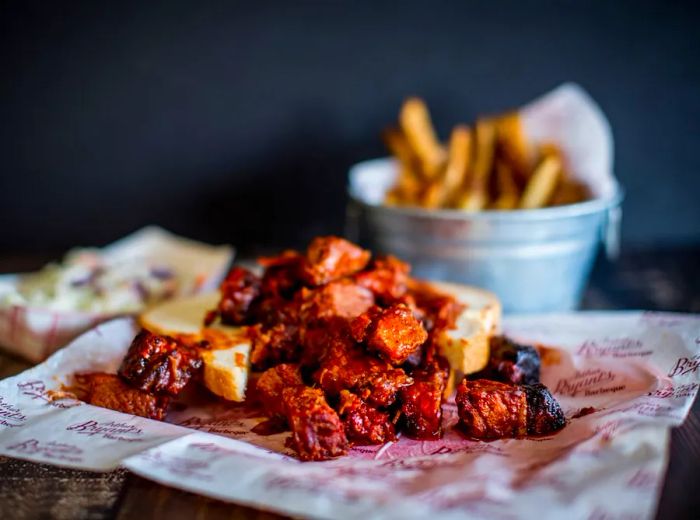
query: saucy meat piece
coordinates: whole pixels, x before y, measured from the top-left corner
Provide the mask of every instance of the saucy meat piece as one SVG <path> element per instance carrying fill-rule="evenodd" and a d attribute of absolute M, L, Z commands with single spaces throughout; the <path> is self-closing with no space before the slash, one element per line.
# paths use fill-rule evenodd
<path fill-rule="evenodd" d="M 303 259 L 302 255 L 295 251 L 288 250 L 283 252 L 280 256 L 272 257 L 259 258 L 258 263 L 266 268 L 261 283 L 261 293 L 267 297 L 278 297 L 290 299 L 294 293 L 301 285 L 301 271 Z"/>
<path fill-rule="evenodd" d="M 300 354 L 299 326 L 292 324 L 279 323 L 269 328 L 259 324 L 249 328 L 248 333 L 252 343 L 250 359 L 253 367 L 257 369 L 263 369 L 279 363 L 293 362 L 298 361 Z"/>
<path fill-rule="evenodd" d="M 390 304 L 394 302 L 405 295 L 407 290 L 408 274 L 410 271 L 410 266 L 406 263 L 393 256 L 389 255 L 375 258 L 367 269 L 355 275 L 355 279 L 358 284 L 372 291 L 378 300 L 385 304 Z"/>
<path fill-rule="evenodd" d="M 196 348 L 188 346 L 173 338 L 154 334 L 144 328 L 134 339 L 118 371 L 119 375 L 134 388 L 157 394 L 174 396 L 180 393 L 190 380 L 193 375 L 201 368 L 202 362 Z"/>
<path fill-rule="evenodd" d="M 558 403 L 544 385 L 515 385 L 482 379 L 471 381 L 465 379 L 459 385 L 456 398 L 461 427 L 466 434 L 476 439 L 490 439 L 520 437 L 527 435 L 539 435 L 551 433 L 563 428 L 566 420 Z"/>
<path fill-rule="evenodd" d="M 399 394 L 401 405 L 403 431 L 410 437 L 422 440 L 428 440 L 441 438 L 443 433 L 442 428 L 442 404 L 443 396 L 449 375 L 449 366 L 442 360 L 434 360 L 428 367 L 416 369 L 411 374 L 415 382 L 410 386 L 402 388 Z"/>
<path fill-rule="evenodd" d="M 301 271 L 302 277 L 306 283 L 315 287 L 343 277 L 351 275 L 363 269 L 367 264 L 371 256 L 369 252 L 346 240 L 335 236 L 316 237 L 308 246 Z"/>
<path fill-rule="evenodd" d="M 540 381 L 540 356 L 534 347 L 519 344 L 504 336 L 493 336 L 490 342 L 490 357 L 487 367 L 480 372 L 469 377 L 473 379 L 489 379 L 508 383 L 521 384 L 534 384 Z"/>
<path fill-rule="evenodd" d="M 410 288 L 410 294 L 413 298 L 416 304 L 424 312 L 424 325 L 428 331 L 448 329 L 455 328 L 457 319 L 464 309 L 464 305 L 460 303 L 451 295 L 440 292 L 428 284 L 421 282 L 413 281 Z"/>
<path fill-rule="evenodd" d="M 337 413 L 327 403 L 324 394 L 320 389 L 303 386 L 286 387 L 282 392 L 282 401 L 284 413 L 292 433 L 287 444 L 296 451 L 301 460 L 324 460 L 346 454 L 348 449 L 348 444 L 343 425 Z"/>
<path fill-rule="evenodd" d="M 395 428 L 388 414 L 370 406 L 359 397 L 344 389 L 340 394 L 338 413 L 343 422 L 346 435 L 349 440 L 358 445 L 382 444 L 387 442 L 396 440 Z"/>
<path fill-rule="evenodd" d="M 302 379 L 298 365 L 294 364 L 280 364 L 265 371 L 258 379 L 255 386 L 255 394 L 257 398 L 263 406 L 265 411 L 269 416 L 284 415 L 284 409 L 282 399 L 283 389 L 303 385 Z"/>
<path fill-rule="evenodd" d="M 394 368 L 384 361 L 364 351 L 361 346 L 355 344 L 351 341 L 337 339 L 328 349 L 320 364 L 320 368 L 312 375 L 314 380 L 329 396 L 338 396 L 342 390 L 350 390 L 372 405 L 380 407 L 390 406 L 395 402 L 397 393 L 400 388 L 412 384 L 413 380 L 400 368 Z"/>
<path fill-rule="evenodd" d="M 221 297 L 217 309 L 223 323 L 234 325 L 242 325 L 250 322 L 250 318 L 249 311 L 254 300 L 259 296 L 261 288 L 261 279 L 249 270 L 239 267 L 234 267 L 230 271 L 225 279 L 220 286 Z"/>
<path fill-rule="evenodd" d="M 158 420 L 164 420 L 170 399 L 165 396 L 158 396 L 129 386 L 116 375 L 103 373 L 76 374 L 76 382 L 81 387 L 80 398 L 89 404 L 125 413 Z"/>
<path fill-rule="evenodd" d="M 349 319 L 354 318 L 368 310 L 374 303 L 374 297 L 371 291 L 348 280 L 339 280 L 314 289 L 301 289 L 298 294 L 300 302 L 300 318 L 306 324 L 316 321 L 337 317 Z"/>
<path fill-rule="evenodd" d="M 359 318 L 352 326 L 354 338 L 364 341 L 369 349 L 375 351 L 390 363 L 398 365 L 403 363 L 413 354 L 420 349 L 421 345 L 427 340 L 428 334 L 422 324 L 414 315 L 409 307 L 404 304 L 397 304 L 385 309 L 372 308 L 367 315 Z M 366 325 L 362 331 L 363 324 Z"/>

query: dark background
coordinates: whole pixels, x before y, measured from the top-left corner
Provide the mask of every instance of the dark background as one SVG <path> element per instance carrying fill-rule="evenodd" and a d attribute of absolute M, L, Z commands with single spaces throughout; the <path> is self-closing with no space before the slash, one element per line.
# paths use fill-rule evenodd
<path fill-rule="evenodd" d="M 0 19 L 0 253 L 59 251 L 73 245 L 103 244 L 148 223 L 158 223 L 174 231 L 207 240 L 231 242 L 246 249 L 258 245 L 295 245 L 316 233 L 343 231 L 345 172 L 353 162 L 384 154 L 377 133 L 395 118 L 403 97 L 414 93 L 426 97 L 443 138 L 455 123 L 524 103 L 564 81 L 579 81 L 597 100 L 610 119 L 616 139 L 616 172 L 627 192 L 623 230 L 625 245 L 675 245 L 700 242 L 700 47 L 698 2 L 527 2 L 510 0 L 501 2 L 402 3 L 366 2 L 241 3 L 221 2 L 110 3 L 100 2 L 2 2 Z"/>

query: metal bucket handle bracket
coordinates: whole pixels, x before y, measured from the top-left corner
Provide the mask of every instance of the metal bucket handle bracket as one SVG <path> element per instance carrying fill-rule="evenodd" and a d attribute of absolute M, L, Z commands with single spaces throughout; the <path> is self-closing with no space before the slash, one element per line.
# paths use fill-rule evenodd
<path fill-rule="evenodd" d="M 620 245 L 621 229 L 622 211 L 621 207 L 618 205 L 607 209 L 606 218 L 602 230 L 602 239 L 605 249 L 607 259 L 613 261 L 618 259 L 620 254 Z"/>

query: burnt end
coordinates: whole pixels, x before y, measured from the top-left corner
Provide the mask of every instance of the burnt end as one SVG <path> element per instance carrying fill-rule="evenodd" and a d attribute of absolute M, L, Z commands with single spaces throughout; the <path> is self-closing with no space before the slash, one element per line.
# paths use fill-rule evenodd
<path fill-rule="evenodd" d="M 282 394 L 284 389 L 303 385 L 300 369 L 297 364 L 280 364 L 265 371 L 257 380 L 255 385 L 254 394 L 258 401 L 262 404 L 265 411 L 270 417 L 284 416 L 284 409 L 282 399 Z"/>
<path fill-rule="evenodd" d="M 335 318 L 352 319 L 364 313 L 374 305 L 374 297 L 371 291 L 348 280 L 340 280 L 312 289 L 302 288 L 297 294 L 299 305 L 299 316 L 303 323 L 308 324 Z"/>
<path fill-rule="evenodd" d="M 404 304 L 398 304 L 379 311 L 372 309 L 372 322 L 367 329 L 365 341 L 368 348 L 378 353 L 382 358 L 395 365 L 399 365 L 403 363 L 412 355 L 416 353 L 428 338 L 428 333 L 422 324 L 414 315 L 410 308 Z"/>
<path fill-rule="evenodd" d="M 344 239 L 334 236 L 316 237 L 308 247 L 301 268 L 301 276 L 305 283 L 314 286 L 319 286 L 340 278 L 351 275 L 365 268 L 370 259 L 371 253 Z"/>
<path fill-rule="evenodd" d="M 531 346 L 519 344 L 504 336 L 494 336 L 490 343 L 491 354 L 487 367 L 482 371 L 473 375 L 470 379 L 487 379 L 516 384 L 535 384 L 540 382 L 540 357 L 536 349 Z"/>
<path fill-rule="evenodd" d="M 249 323 L 250 319 L 250 310 L 253 303 L 260 294 L 261 290 L 261 279 L 249 270 L 239 267 L 233 267 L 220 287 L 221 297 L 217 309 L 223 323 L 234 325 L 241 325 Z"/>
<path fill-rule="evenodd" d="M 250 359 L 253 367 L 259 371 L 279 363 L 298 362 L 300 355 L 299 327 L 293 324 L 280 323 L 274 326 L 266 328 L 260 325 L 250 327 L 248 333 L 252 343 Z"/>
<path fill-rule="evenodd" d="M 300 254 L 294 251 L 286 251 L 277 257 L 259 258 L 257 262 L 265 268 L 261 283 L 261 294 L 267 298 L 274 298 L 291 299 L 296 291 L 302 286 L 301 273 L 303 258 Z"/>
<path fill-rule="evenodd" d="M 80 398 L 89 404 L 129 414 L 157 420 L 164 420 L 170 400 L 167 396 L 158 396 L 129 386 L 116 375 L 103 373 L 89 373 L 76 375 L 76 382 L 81 387 Z"/>
<path fill-rule="evenodd" d="M 413 385 L 400 389 L 399 397 L 401 402 L 402 426 L 407 436 L 417 439 L 424 440 L 438 439 L 442 437 L 442 406 L 443 396 L 448 378 L 449 371 L 437 361 L 424 368 L 414 370 L 411 375 L 414 380 Z"/>
<path fill-rule="evenodd" d="M 319 389 L 303 386 L 295 386 L 284 389 L 282 393 L 283 408 L 287 422 L 292 432 L 292 436 L 288 440 L 288 445 L 297 452 L 301 460 L 324 460 L 346 454 L 349 447 L 343 424 L 338 415 L 327 403 L 323 392 Z"/>
<path fill-rule="evenodd" d="M 527 433 L 530 435 L 543 435 L 555 432 L 563 428 L 566 424 L 566 420 L 563 412 L 559 404 L 546 387 L 542 384 L 537 384 L 533 385 L 524 385 L 526 396 L 528 409 L 527 424 Z"/>
<path fill-rule="evenodd" d="M 332 341 L 321 361 L 319 367 L 312 375 L 313 381 L 331 397 L 339 395 L 342 390 L 349 390 L 358 395 L 369 404 L 379 407 L 388 407 L 394 403 L 399 389 L 413 383 L 413 379 L 406 374 L 401 368 L 394 368 L 386 362 L 364 351 L 360 346 L 355 344 L 350 340 L 339 337 Z"/>
<path fill-rule="evenodd" d="M 338 408 L 338 412 L 343 424 L 348 440 L 359 445 L 383 444 L 383 443 L 396 440 L 395 428 L 388 414 L 370 406 L 357 396 L 346 390 L 342 390 L 340 396 L 340 402 Z"/>
<path fill-rule="evenodd" d="M 196 348 L 187 346 L 171 337 L 154 334 L 144 328 L 134 339 L 118 371 L 119 376 L 131 386 L 138 389 L 155 394 L 174 396 L 178 395 L 203 364 Z"/>
<path fill-rule="evenodd" d="M 520 385 L 514 385 L 488 380 L 469 380 L 465 379 L 458 386 L 456 400 L 460 421 L 459 428 L 469 437 L 486 440 L 491 439 L 521 437 L 527 434 L 527 405 L 526 394 Z"/>
<path fill-rule="evenodd" d="M 520 437 L 528 435 L 542 435 L 556 432 L 565 426 L 564 415 L 558 403 L 545 386 L 541 384 L 529 385 L 516 385 L 489 380 L 465 380 L 458 387 L 456 399 L 460 421 L 460 427 L 465 434 L 478 439 L 490 439 Z"/>
<path fill-rule="evenodd" d="M 410 266 L 392 255 L 376 257 L 366 269 L 355 275 L 355 279 L 358 284 L 372 291 L 375 296 L 382 304 L 387 305 L 394 303 L 405 295 L 407 291 L 408 275 L 410 271 Z"/>
<path fill-rule="evenodd" d="M 421 312 L 424 325 L 429 332 L 455 328 L 458 317 L 464 309 L 464 305 L 458 302 L 454 296 L 441 292 L 428 283 L 413 281 L 410 287 L 410 291 L 408 296 L 411 296 L 415 304 Z"/>

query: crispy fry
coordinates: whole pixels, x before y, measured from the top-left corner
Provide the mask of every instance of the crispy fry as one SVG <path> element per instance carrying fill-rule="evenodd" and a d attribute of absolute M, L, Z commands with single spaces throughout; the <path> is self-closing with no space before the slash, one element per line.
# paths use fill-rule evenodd
<path fill-rule="evenodd" d="M 560 147 L 556 143 L 546 142 L 539 146 L 540 155 L 543 157 L 557 157 L 562 163 L 562 167 L 560 179 L 549 202 L 550 206 L 569 204 L 580 202 L 590 197 L 590 194 L 586 186 L 572 177 L 571 173 L 567 170 L 566 165 L 565 157 Z"/>
<path fill-rule="evenodd" d="M 444 185 L 442 180 L 438 179 L 426 185 L 421 197 L 421 206 L 430 209 L 440 208 L 444 191 Z"/>
<path fill-rule="evenodd" d="M 489 176 L 493 166 L 495 147 L 496 127 L 493 119 L 481 119 L 476 122 L 475 137 L 475 156 L 472 170 L 467 182 L 467 188 L 460 198 L 457 204 L 459 208 L 469 211 L 476 211 L 484 209 L 489 202 L 488 189 Z"/>
<path fill-rule="evenodd" d="M 562 164 L 559 158 L 552 156 L 547 156 L 542 160 L 533 173 L 523 193 L 519 206 L 522 209 L 531 209 L 546 206 L 553 194 L 562 169 Z"/>
<path fill-rule="evenodd" d="M 549 204 L 553 206 L 577 203 L 590 198 L 590 195 L 587 187 L 583 184 L 573 179 L 568 178 L 564 178 L 557 186 Z"/>
<path fill-rule="evenodd" d="M 499 159 L 496 163 L 496 179 L 497 197 L 493 205 L 493 209 L 504 210 L 516 209 L 520 197 L 520 193 L 514 177 L 514 173 L 509 164 Z"/>
<path fill-rule="evenodd" d="M 390 128 L 384 131 L 383 138 L 388 148 L 400 164 L 400 171 L 395 184 L 386 194 L 385 201 L 386 205 L 416 205 L 428 209 L 455 208 L 467 211 L 522 209 L 576 203 L 591 197 L 590 189 L 572 176 L 567 167 L 567 158 L 560 146 L 551 142 L 538 143 L 529 141 L 520 113 L 513 111 L 493 117 L 478 119 L 473 132 L 467 125 L 457 125 L 452 132 L 446 149 L 437 139 L 427 108 L 422 100 L 414 97 L 406 100 L 400 111 L 398 128 Z"/>
<path fill-rule="evenodd" d="M 408 168 L 414 168 L 417 160 L 405 136 L 400 129 L 392 127 L 385 129 L 382 133 L 382 138 L 387 148 L 397 159 L 402 165 Z"/>
<path fill-rule="evenodd" d="M 532 150 L 525 133 L 519 113 L 514 111 L 506 114 L 498 118 L 497 123 L 497 129 L 499 149 L 504 157 L 510 165 L 513 172 L 522 185 L 526 183 L 532 171 L 533 155 Z"/>
<path fill-rule="evenodd" d="M 472 153 L 471 149 L 472 137 L 470 129 L 465 125 L 458 125 L 453 130 L 450 139 L 448 151 L 448 160 L 443 179 L 443 187 L 440 200 L 440 203 L 444 205 L 450 200 L 455 198 L 456 190 L 465 183 L 469 171 Z"/>
<path fill-rule="evenodd" d="M 423 174 L 427 180 L 434 179 L 439 173 L 445 158 L 445 153 L 435 134 L 427 107 L 420 98 L 414 97 L 405 100 L 400 113 L 400 124 L 410 146 L 420 162 Z"/>

